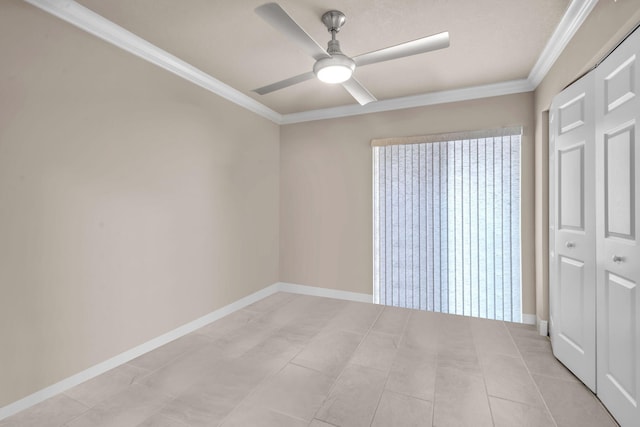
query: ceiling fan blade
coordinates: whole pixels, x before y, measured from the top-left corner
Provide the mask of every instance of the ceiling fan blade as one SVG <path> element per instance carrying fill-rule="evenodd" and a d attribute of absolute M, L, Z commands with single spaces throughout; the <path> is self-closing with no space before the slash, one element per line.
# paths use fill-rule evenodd
<path fill-rule="evenodd" d="M 287 87 L 309 80 L 314 78 L 315 74 L 311 71 L 311 72 L 304 73 L 269 85 L 253 90 L 255 92 L 261 95 L 264 95 Z"/>
<path fill-rule="evenodd" d="M 298 43 L 316 60 L 329 56 L 324 49 L 303 29 L 276 3 L 267 3 L 256 8 L 255 12 L 273 27 Z"/>
<path fill-rule="evenodd" d="M 358 81 L 353 76 L 341 85 L 358 101 L 360 105 L 365 105 L 371 102 L 377 101 L 377 99 Z"/>
<path fill-rule="evenodd" d="M 408 42 L 360 55 L 353 58 L 357 66 L 362 66 L 409 56 L 449 47 L 449 32 L 443 32 L 437 34 L 425 37 Z"/>

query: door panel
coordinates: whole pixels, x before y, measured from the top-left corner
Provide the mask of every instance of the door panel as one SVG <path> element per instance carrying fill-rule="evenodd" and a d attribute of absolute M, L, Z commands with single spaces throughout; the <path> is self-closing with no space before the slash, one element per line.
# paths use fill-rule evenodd
<path fill-rule="evenodd" d="M 585 266 L 583 262 L 562 256 L 559 259 L 559 304 L 564 308 L 560 314 L 561 324 L 565 326 L 559 334 L 559 337 L 582 354 L 584 354 L 584 337 L 582 325 L 585 320 L 585 314 L 582 304 L 584 297 L 583 287 L 585 272 Z"/>
<path fill-rule="evenodd" d="M 606 340 L 607 365 L 603 373 L 607 378 L 632 405 L 636 405 L 635 397 L 637 393 L 635 381 L 635 362 L 637 357 L 636 350 L 633 345 L 636 326 L 636 308 L 634 303 L 636 296 L 636 284 L 610 272 L 606 272 L 606 280 L 604 286 L 605 300 L 603 304 L 606 308 L 607 317 L 602 319 L 608 336 Z"/>
<path fill-rule="evenodd" d="M 637 124 L 640 119 L 640 104 L 636 85 L 640 78 L 638 59 L 640 55 L 640 32 L 636 32 L 616 49 L 596 70 L 596 160 L 597 272 L 597 395 L 622 426 L 637 426 L 640 419 L 640 411 L 638 407 L 640 379 L 640 329 L 639 325 L 640 297 L 637 287 L 640 276 L 640 249 L 636 231 L 638 200 L 639 178 L 635 167 L 640 161 L 637 143 Z"/>
<path fill-rule="evenodd" d="M 604 174 L 605 232 L 607 237 L 616 237 L 631 240 L 635 239 L 635 221 L 633 185 L 634 172 L 634 137 L 633 124 L 604 135 L 604 151 L 605 155 L 604 164 L 605 169 Z"/>
<path fill-rule="evenodd" d="M 558 198 L 559 220 L 559 229 L 569 229 L 577 231 L 584 231 L 584 190 L 583 186 L 584 180 L 584 142 L 578 145 L 565 150 L 558 150 L 558 167 L 559 193 Z"/>
<path fill-rule="evenodd" d="M 636 66 L 636 57 L 632 55 L 612 71 L 609 75 L 605 77 L 603 84 L 605 109 L 608 114 L 620 106 L 629 101 L 636 96 L 635 82 Z"/>
<path fill-rule="evenodd" d="M 596 364 L 595 353 L 595 181 L 593 170 L 594 160 L 594 74 L 589 74 L 569 87 L 555 98 L 550 113 L 550 186 L 555 192 L 550 203 L 550 226 L 556 225 L 553 237 L 553 248 L 550 252 L 550 312 L 552 346 L 555 356 L 589 387 L 595 391 L 596 381 L 595 368 Z"/>
<path fill-rule="evenodd" d="M 559 134 L 561 135 L 585 124 L 585 93 L 579 93 L 576 97 L 568 101 L 558 108 L 559 126 Z"/>

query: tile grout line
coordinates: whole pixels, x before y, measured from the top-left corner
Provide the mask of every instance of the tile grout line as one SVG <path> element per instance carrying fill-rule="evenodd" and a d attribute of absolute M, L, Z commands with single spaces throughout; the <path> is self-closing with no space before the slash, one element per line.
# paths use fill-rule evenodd
<path fill-rule="evenodd" d="M 281 368 L 267 375 L 254 386 L 229 412 L 217 425 L 218 427 L 223 425 L 236 410 L 238 408 L 252 396 L 254 396 L 260 386 L 266 383 L 270 379 L 274 377 L 279 373 L 283 371 L 302 350 L 304 350 L 304 345 L 297 353 L 284 363 Z M 283 329 L 286 325 L 295 321 L 295 318 L 278 327 L 273 331 L 274 333 Z M 267 408 L 268 410 L 294 418 L 299 419 L 291 414 L 285 414 L 272 408 Z M 265 317 L 267 313 L 275 311 L 282 307 L 277 307 L 264 313 Z M 294 296 L 285 302 L 290 305 L 295 298 Z M 256 345 L 247 350 L 243 355 L 251 349 L 257 346 L 257 343 Z M 268 341 L 266 339 L 260 342 Z"/>
<path fill-rule="evenodd" d="M 479 356 L 476 341 L 476 336 L 473 330 L 471 322 L 471 317 L 468 323 L 469 323 L 469 329 L 471 334 L 471 338 L 473 345 L 474 351 L 479 364 L 482 375 L 482 380 L 484 387 L 487 405 L 488 407 L 492 425 L 495 426 L 495 420 L 490 400 L 490 394 L 489 394 L 486 382 L 486 377 L 484 368 L 484 364 L 481 360 Z M 504 321 L 500 321 L 503 325 L 504 325 Z"/>
<path fill-rule="evenodd" d="M 154 369 L 149 369 L 131 364 L 131 361 L 123 363 L 123 364 L 107 371 L 97 377 L 92 378 L 79 384 L 72 388 L 61 393 L 86 407 L 87 405 L 72 397 L 68 392 L 90 381 L 98 378 L 103 375 L 107 374 L 127 365 L 145 372 L 142 375 L 133 377 L 127 387 L 128 388 L 135 385 L 149 387 L 142 381 L 160 370 L 177 361 L 191 354 L 197 353 L 203 349 L 201 348 L 197 348 L 181 353 Z M 87 407 L 91 409 L 119 393 L 106 397 L 94 405 Z M 177 398 L 178 397 L 166 392 L 161 392 L 171 399 Z M 216 341 L 207 337 L 208 342 L 204 345 L 208 345 Z M 182 338 L 181 337 L 164 345 L 168 345 Z"/>
<path fill-rule="evenodd" d="M 434 403 L 432 400 L 426 399 L 409 394 L 408 393 L 394 390 L 386 390 L 392 394 L 396 394 L 401 396 L 406 397 L 423 402 L 431 403 L 433 404 Z"/>
<path fill-rule="evenodd" d="M 383 385 L 382 390 L 378 399 L 375 410 L 373 411 L 373 415 L 371 419 L 370 426 L 372 425 L 375 419 L 376 414 L 377 414 L 382 397 L 386 389 L 386 386 L 388 382 L 391 371 L 398 353 L 398 350 L 401 344 L 405 337 L 406 330 L 410 316 L 412 315 L 409 311 L 404 322 L 398 343 L 396 346 L 396 350 L 394 355 L 393 360 L 386 372 L 385 381 Z M 386 308 L 381 311 L 381 313 L 384 312 Z"/>
<path fill-rule="evenodd" d="M 196 332 L 202 328 L 200 328 L 192 332 L 192 333 L 206 338 L 208 341 L 205 346 L 215 343 L 221 339 L 226 337 L 237 331 L 241 327 L 256 321 L 279 307 L 277 307 L 267 311 L 257 311 L 247 310 L 259 314 L 259 315 L 245 323 L 241 326 L 218 337 L 214 338 L 207 335 Z M 188 356 L 188 355 L 196 353 L 203 350 L 203 348 L 199 348 L 199 349 L 188 351 L 172 359 L 158 368 L 154 370 L 149 374 L 145 375 L 144 378 L 173 363 Z M 180 396 L 166 393 L 170 397 L 170 401 L 165 404 L 160 411 L 153 415 L 161 414 L 162 410 L 168 406 L 172 401 L 180 398 Z M 233 407 L 229 413 L 218 425 L 225 421 L 229 414 L 231 414 L 244 400 L 243 398 L 237 405 Z M 161 415 L 174 421 L 184 424 L 181 420 L 175 418 L 169 415 L 163 414 Z M 247 351 L 256 346 L 254 346 L 245 351 L 240 356 L 245 354 Z M 256 387 L 263 382 L 261 381 Z M 288 299 L 285 303 L 289 303 Z M 213 325 L 216 322 L 212 322 Z M 250 392 L 247 396 L 251 394 Z"/>
<path fill-rule="evenodd" d="M 382 308 L 371 324 L 367 330 L 363 335 L 362 338 L 352 353 L 350 358 L 346 361 L 345 365 L 335 379 L 325 398 L 320 406 L 316 411 L 313 418 L 325 422 L 324 420 L 317 418 L 318 413 L 322 408 L 327 399 L 332 393 L 343 374 L 353 356 L 361 346 L 364 341 L 369 334 L 375 324 L 378 320 L 382 314 L 384 310 L 384 306 L 380 305 Z M 374 306 L 377 304 L 373 304 Z"/>
<path fill-rule="evenodd" d="M 438 320 L 438 332 L 436 344 L 436 349 L 435 368 L 434 372 L 433 393 L 432 414 L 431 421 L 431 425 L 434 426 L 435 424 L 435 415 L 436 403 L 437 387 L 436 389 L 437 384 L 438 372 L 439 356 L 439 352 L 440 330 L 441 332 L 440 325 L 440 320 Z"/>
<path fill-rule="evenodd" d="M 70 396 L 65 391 L 60 394 L 87 408 L 81 413 L 79 414 L 66 421 L 62 424 L 63 427 L 68 425 L 72 422 L 87 414 L 93 407 L 89 407 L 85 404 Z M 1 421 L 0 424 L 2 424 Z"/>
<path fill-rule="evenodd" d="M 558 424 L 553 414 L 547 404 L 546 400 L 542 394 L 537 383 L 534 379 L 532 374 L 525 360 L 519 347 L 515 341 L 514 337 L 508 327 L 507 327 L 505 322 L 502 322 L 503 326 L 507 331 L 508 335 L 516 349 L 521 360 L 524 365 L 527 372 L 530 378 L 533 383 L 536 390 L 542 401 L 547 412 L 551 418 L 553 422 L 555 427 L 558 427 Z"/>
<path fill-rule="evenodd" d="M 317 370 L 296 364 L 293 361 L 306 347 L 324 328 L 322 328 L 312 336 L 307 343 L 298 350 L 291 358 L 286 361 L 280 369 L 271 373 L 266 376 L 257 384 L 251 390 L 247 395 L 238 402 L 233 408 L 220 422 L 218 426 L 223 425 L 236 410 L 239 407 L 252 396 L 256 393 L 259 387 L 281 372 L 290 364 L 322 374 L 326 375 L 325 373 Z M 297 320 L 294 318 L 280 325 L 272 331 L 275 333 L 284 329 L 288 325 L 295 322 Z M 273 408 L 266 408 L 266 409 L 292 418 L 299 419 L 297 416 L 279 411 Z M 285 302 L 288 304 L 292 303 L 296 296 L 301 294 L 291 294 L 295 296 Z M 280 309 L 282 307 L 277 307 L 267 312 L 265 312 L 262 317 L 266 316 L 266 314 Z M 266 339 L 261 342 L 267 341 Z"/>
<path fill-rule="evenodd" d="M 217 426 L 222 426 L 238 408 L 257 392 L 260 386 L 273 377 L 279 373 L 287 366 L 288 362 L 287 362 L 278 370 L 268 374 L 258 382 L 255 386 L 251 388 L 249 392 L 233 406 L 229 412 L 218 422 Z M 270 411 L 274 409 L 269 408 Z"/>
<path fill-rule="evenodd" d="M 144 385 L 142 381 L 166 367 L 188 356 L 198 352 L 208 345 L 214 344 L 219 341 L 219 340 L 228 336 L 235 332 L 243 326 L 258 320 L 262 317 L 267 314 L 267 312 L 263 312 L 248 310 L 259 315 L 251 319 L 240 327 L 214 338 L 204 333 L 198 332 L 205 327 L 211 325 L 232 314 L 222 317 L 185 335 L 167 343 L 151 351 L 154 351 L 160 349 L 165 346 L 172 344 L 179 340 L 183 339 L 190 336 L 198 336 L 207 342 L 200 348 L 195 348 L 183 352 L 163 363 L 154 369 L 149 369 L 143 368 L 131 363 L 138 358 L 143 357 L 149 353 L 144 354 L 123 364 L 124 365 L 128 364 L 136 368 L 144 370 L 148 372 L 132 380 L 132 384 Z M 236 311 L 235 313 L 242 310 L 246 310 L 246 306 Z M 175 398 L 178 396 L 172 396 Z"/>
<path fill-rule="evenodd" d="M 198 349 L 189 350 L 182 353 L 172 358 L 168 361 L 162 364 L 155 369 L 147 370 L 149 369 L 139 367 L 130 363 L 131 361 L 125 363 L 140 369 L 146 370 L 147 372 L 138 378 L 133 378 L 131 385 L 135 384 L 140 385 L 144 385 L 144 380 L 148 378 L 152 375 L 158 372 L 162 369 L 188 356 L 196 353 L 202 350 L 202 348 L 196 348 Z M 212 340 L 205 345 L 212 344 L 216 340 Z M 175 340 L 167 344 L 175 342 Z"/>
<path fill-rule="evenodd" d="M 144 420 L 143 419 L 143 423 L 149 419 L 153 417 L 158 415 L 164 417 L 181 424 L 186 427 L 186 426 L 181 420 L 174 418 L 170 415 L 164 414 L 162 412 L 165 408 L 169 406 L 169 405 L 172 401 L 170 399 L 170 401 L 163 405 L 156 413 L 151 415 Z M 176 398 L 172 399 L 175 400 Z"/>

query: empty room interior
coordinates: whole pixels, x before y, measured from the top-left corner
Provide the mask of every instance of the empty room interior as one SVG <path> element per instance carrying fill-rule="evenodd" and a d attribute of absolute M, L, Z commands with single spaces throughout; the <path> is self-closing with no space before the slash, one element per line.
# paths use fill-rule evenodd
<path fill-rule="evenodd" d="M 640 426 L 640 247 L 635 225 L 640 217 L 637 134 L 640 117 L 640 3 L 636 0 L 363 0 L 195 1 L 2 0 L 0 10 L 0 426 L 158 426 L 162 427 L 233 426 L 497 426 Z"/>

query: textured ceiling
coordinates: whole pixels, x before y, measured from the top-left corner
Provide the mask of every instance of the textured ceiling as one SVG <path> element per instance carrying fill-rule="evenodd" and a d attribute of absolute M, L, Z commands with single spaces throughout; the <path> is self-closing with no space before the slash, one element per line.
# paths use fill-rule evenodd
<path fill-rule="evenodd" d="M 322 46 L 331 38 L 319 18 L 326 10 L 337 9 L 347 14 L 347 22 L 338 35 L 343 52 L 352 56 L 444 31 L 449 31 L 452 45 L 447 49 L 358 68 L 355 76 L 380 100 L 526 78 L 567 8 L 570 0 L 334 0 L 279 0 L 279 4 Z M 251 92 L 256 88 L 311 70 L 314 61 L 293 42 L 287 39 L 254 13 L 255 8 L 267 1 L 263 0 L 77 0 L 81 4 L 282 114 L 346 105 L 356 103 L 342 87 L 324 84 L 314 79 L 264 96 Z"/>

